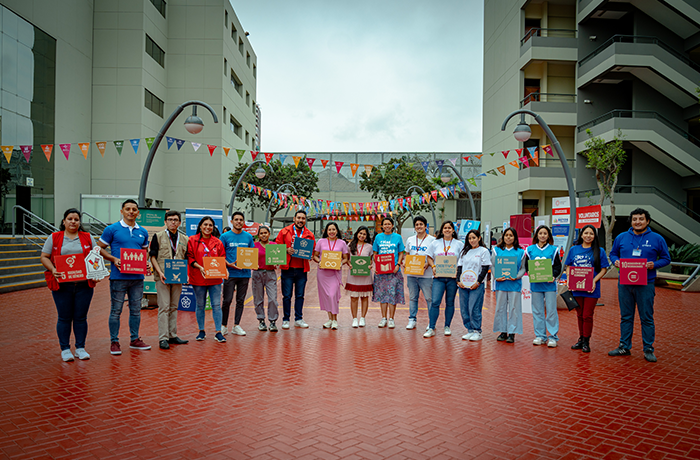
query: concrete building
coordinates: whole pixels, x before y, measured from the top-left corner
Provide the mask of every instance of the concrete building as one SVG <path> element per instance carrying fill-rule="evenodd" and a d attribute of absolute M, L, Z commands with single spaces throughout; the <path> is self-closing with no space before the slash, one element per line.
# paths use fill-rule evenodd
<path fill-rule="evenodd" d="M 146 196 L 155 206 L 223 208 L 231 195 L 227 177 L 237 163 L 236 154 L 226 156 L 219 149 L 210 157 L 207 144 L 248 150 L 260 147 L 260 122 L 256 94 L 257 58 L 246 33 L 228 0 L 193 2 L 185 0 L 72 0 L 59 2 L 48 0 L 0 0 L 2 52 L 2 129 L 1 145 L 34 145 L 29 165 L 17 149 L 9 163 L 2 157 L 2 169 L 9 172 L 9 190 L 2 203 L 4 222 L 10 221 L 10 207 L 17 202 L 52 223 L 68 207 L 81 207 L 81 195 L 137 195 L 139 182 L 148 151 L 144 138 L 154 137 L 178 104 L 195 99 L 212 105 L 220 121 L 216 125 L 206 109 L 197 109 L 206 126 L 198 136 L 184 130 L 183 121 L 192 112 L 188 107 L 166 134 L 187 141 L 180 150 L 162 143 L 152 167 Z M 41 144 L 55 144 L 50 163 L 41 152 Z M 79 152 L 77 142 L 91 142 L 87 161 Z M 67 162 L 57 145 L 62 143 L 74 144 Z M 109 142 L 103 158 L 94 143 L 101 140 Z M 136 156 L 128 139 L 142 139 Z M 125 140 L 122 153 L 118 155 L 113 140 Z M 196 153 L 190 142 L 203 144 Z M 34 178 L 34 187 L 27 187 L 27 178 Z"/>
<path fill-rule="evenodd" d="M 504 132 L 499 131 L 503 120 L 513 109 L 526 108 L 540 114 L 550 126 L 560 142 L 574 175 L 580 205 L 596 204 L 599 198 L 595 178 L 582 155 L 589 128 L 592 135 L 609 140 L 621 129 L 628 158 L 620 175 L 615 198 L 618 218 L 616 233 L 628 227 L 625 215 L 640 205 L 651 211 L 655 229 L 674 242 L 700 242 L 700 111 L 696 89 L 700 81 L 700 7 L 691 2 L 676 0 L 663 2 L 632 0 L 611 2 L 600 0 L 486 0 L 484 17 L 484 82 L 483 151 L 488 152 L 543 145 L 551 143 L 531 117 L 525 117 L 533 132 L 531 140 L 519 145 L 512 136 L 515 118 Z M 540 166 L 511 171 L 504 177 L 485 177 L 483 183 L 483 220 L 504 221 L 512 214 L 551 215 L 551 198 L 568 195 L 559 160 L 541 155 Z M 484 156 L 484 170 L 498 166 L 495 157 Z"/>

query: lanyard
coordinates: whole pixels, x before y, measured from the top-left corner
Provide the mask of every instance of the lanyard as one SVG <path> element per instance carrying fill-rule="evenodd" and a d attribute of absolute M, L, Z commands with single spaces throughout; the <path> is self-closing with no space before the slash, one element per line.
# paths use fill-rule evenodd
<path fill-rule="evenodd" d="M 293 240 L 298 237 L 298 238 L 302 238 L 303 233 L 304 229 L 302 229 L 297 236 L 296 226 L 294 226 L 293 229 Z"/>
<path fill-rule="evenodd" d="M 363 248 L 365 244 L 366 243 L 362 243 L 358 252 L 358 255 L 361 256 L 362 256 Z"/>
<path fill-rule="evenodd" d="M 208 257 L 210 250 L 207 246 L 206 243 L 203 242 L 201 236 L 199 241 L 204 247 L 204 257 Z"/>
<path fill-rule="evenodd" d="M 448 252 L 451 247 L 451 244 L 452 240 L 450 240 L 450 244 L 449 246 L 445 246 L 445 241 L 443 238 L 443 241 L 444 255 L 448 255 Z"/>
<path fill-rule="evenodd" d="M 419 243 L 418 241 L 417 244 L 416 251 L 419 252 L 422 245 L 422 244 L 427 237 L 427 233 Z M 417 241 L 417 237 L 416 236 L 416 241 Z"/>
<path fill-rule="evenodd" d="M 175 245 L 173 245 L 172 238 L 171 239 L 169 234 L 168 237 L 169 235 L 168 241 L 169 239 L 170 246 L 172 250 L 172 254 L 175 255 L 176 253 L 176 249 L 179 244 L 179 242 L 180 236 L 178 231 L 177 237 L 177 241 Z"/>
<path fill-rule="evenodd" d="M 330 245 L 330 239 L 327 239 L 328 244 L 330 252 L 331 251 L 333 251 L 335 246 L 337 243 L 338 239 L 336 238 L 337 239 L 333 242 L 333 246 Z"/>

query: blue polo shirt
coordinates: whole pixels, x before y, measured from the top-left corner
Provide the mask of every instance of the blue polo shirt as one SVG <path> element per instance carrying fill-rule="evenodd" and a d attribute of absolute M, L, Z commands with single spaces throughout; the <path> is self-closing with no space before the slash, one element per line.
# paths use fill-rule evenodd
<path fill-rule="evenodd" d="M 220 239 L 224 246 L 226 251 L 226 259 L 228 263 L 234 263 L 237 259 L 237 247 L 253 248 L 255 247 L 253 237 L 248 232 L 244 231 L 237 235 L 233 230 L 220 235 Z M 229 277 L 234 278 L 251 278 L 251 269 L 239 269 L 228 267 Z"/>
<path fill-rule="evenodd" d="M 122 220 L 108 226 L 104 231 L 99 241 L 109 246 L 111 254 L 115 257 L 120 258 L 121 248 L 134 249 L 148 249 L 148 232 L 137 224 L 135 222 L 134 227 L 130 227 Z M 114 264 L 111 264 L 111 269 L 110 280 L 143 280 L 145 275 L 133 274 L 122 274 Z"/>

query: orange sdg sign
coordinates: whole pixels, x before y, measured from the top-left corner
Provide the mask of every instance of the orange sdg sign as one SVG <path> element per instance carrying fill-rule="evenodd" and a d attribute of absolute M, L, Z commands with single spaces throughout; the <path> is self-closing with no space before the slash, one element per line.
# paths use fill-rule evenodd
<path fill-rule="evenodd" d="M 238 247 L 237 250 L 236 266 L 241 269 L 247 269 L 258 270 L 258 249 L 254 248 Z"/>
<path fill-rule="evenodd" d="M 203 265 L 205 272 L 205 279 L 224 279 L 228 278 L 228 272 L 225 257 L 203 257 Z"/>
<path fill-rule="evenodd" d="M 424 273 L 424 269 L 426 261 L 426 255 L 407 255 L 405 259 L 405 274 L 410 275 L 415 275 L 422 276 Z"/>

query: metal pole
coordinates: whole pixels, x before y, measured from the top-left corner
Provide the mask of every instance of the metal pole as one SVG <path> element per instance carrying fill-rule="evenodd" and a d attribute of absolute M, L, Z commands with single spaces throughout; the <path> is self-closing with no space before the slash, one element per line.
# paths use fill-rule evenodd
<path fill-rule="evenodd" d="M 233 213 L 233 207 L 236 195 L 242 181 L 245 176 L 255 164 L 259 163 L 262 164 L 268 164 L 263 160 L 259 159 L 253 161 L 243 172 L 239 178 L 233 191 L 230 201 L 228 209 L 229 213 Z M 274 171 L 273 166 L 272 168 L 272 161 L 268 166 Z"/>
<path fill-rule="evenodd" d="M 194 100 L 183 103 L 176 108 L 161 128 L 156 137 L 149 151 L 142 173 L 139 189 L 138 206 L 141 208 L 145 207 L 145 199 L 147 182 L 153 160 L 156 152 L 166 132 L 178 116 L 183 112 L 185 107 L 192 105 L 199 105 L 209 110 L 213 118 L 214 123 L 218 123 L 218 119 L 212 107 L 204 102 Z"/>
<path fill-rule="evenodd" d="M 293 184 L 289 183 L 287 183 L 279 187 L 276 191 L 278 193 L 287 188 L 289 188 L 293 189 L 294 193 L 298 194 L 297 190 L 296 189 Z M 272 202 L 271 199 L 267 209 L 264 222 L 269 222 L 272 228 L 272 224 L 268 220 L 270 212 Z"/>
<path fill-rule="evenodd" d="M 433 217 L 433 222 L 434 224 L 433 231 L 436 231 L 437 225 L 437 223 L 435 213 L 435 206 L 433 202 L 430 202 L 432 215 Z M 414 189 L 421 191 L 422 195 L 426 193 L 424 189 L 417 185 L 416 185 L 409 187 L 406 194 L 410 195 L 410 192 Z M 413 213 L 410 207 L 409 206 L 409 211 L 412 217 L 413 217 Z"/>
<path fill-rule="evenodd" d="M 571 172 L 558 140 L 544 120 L 537 114 L 529 110 L 521 109 L 513 112 L 507 116 L 502 125 L 501 131 L 505 131 L 507 122 L 513 117 L 519 114 L 526 114 L 534 117 L 537 122 L 551 140 L 554 148 L 561 162 L 568 189 L 570 201 L 570 229 L 565 249 L 566 254 L 573 243 L 573 229 L 576 223 L 576 202 L 575 189 Z"/>
<path fill-rule="evenodd" d="M 474 201 L 467 182 L 462 176 L 456 168 L 448 164 L 444 164 L 443 167 L 447 167 L 454 171 L 460 180 L 464 185 L 467 191 L 468 197 L 470 201 L 471 208 L 472 214 L 472 220 L 476 220 L 477 216 L 476 214 Z"/>

